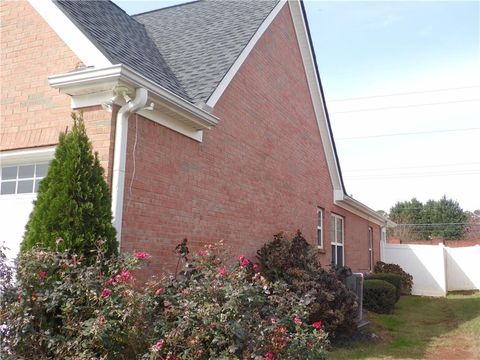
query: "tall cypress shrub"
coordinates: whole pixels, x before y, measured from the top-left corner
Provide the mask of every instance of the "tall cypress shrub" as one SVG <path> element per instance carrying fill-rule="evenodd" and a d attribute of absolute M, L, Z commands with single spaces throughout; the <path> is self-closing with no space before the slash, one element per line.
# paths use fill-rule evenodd
<path fill-rule="evenodd" d="M 92 146 L 87 136 L 82 116 L 72 113 L 73 127 L 69 132 L 61 134 L 54 158 L 50 164 L 47 176 L 41 181 L 36 202 L 28 223 L 21 247 L 22 252 L 28 250 L 37 245 L 47 249 L 71 250 L 77 254 L 82 254 L 89 258 L 95 255 L 100 242 L 108 256 L 117 253 L 118 244 L 116 240 L 116 232 L 112 224 L 111 201 L 110 191 L 104 179 L 104 171 L 99 162 L 97 153 L 92 151 Z"/>

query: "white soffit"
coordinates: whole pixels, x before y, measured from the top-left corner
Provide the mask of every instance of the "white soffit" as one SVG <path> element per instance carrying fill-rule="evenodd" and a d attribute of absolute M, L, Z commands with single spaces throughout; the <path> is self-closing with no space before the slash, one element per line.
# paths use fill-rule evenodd
<path fill-rule="evenodd" d="M 148 110 L 144 109 L 137 112 L 142 116 L 191 138 L 197 141 L 202 141 L 203 131 L 218 124 L 218 118 L 160 86 L 126 66 L 120 64 L 103 68 L 89 69 L 63 74 L 49 76 L 49 85 L 71 96 L 71 104 L 74 109 L 105 104 L 113 104 L 122 105 L 126 102 L 119 96 L 115 97 L 115 89 L 119 86 L 127 88 L 131 97 L 134 93 L 136 88 L 143 87 L 149 92 L 147 105 L 154 102 L 154 110 Z"/>
<path fill-rule="evenodd" d="M 52 0 L 27 0 L 30 4 L 40 15 L 56 33 L 68 46 L 83 63 L 87 66 L 104 67 L 112 64 L 103 54 L 78 28 L 54 3 Z"/>

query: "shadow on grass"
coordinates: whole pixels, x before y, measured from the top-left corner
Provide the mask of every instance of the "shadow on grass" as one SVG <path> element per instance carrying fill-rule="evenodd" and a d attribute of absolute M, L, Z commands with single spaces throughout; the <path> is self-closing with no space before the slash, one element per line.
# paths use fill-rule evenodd
<path fill-rule="evenodd" d="M 375 334 L 373 340 L 369 333 L 358 336 L 352 336 L 353 342 L 336 345 L 328 358 L 335 359 L 365 359 L 369 358 L 410 359 L 424 359 L 432 350 L 432 344 L 441 337 L 456 330 L 460 331 L 459 335 L 474 339 L 480 337 L 480 292 L 468 295 L 456 293 L 444 298 L 436 298 L 413 296 L 402 297 L 397 304 L 393 314 L 383 315 L 368 313 L 367 317 L 370 322 L 368 332 Z M 464 330 L 462 324 L 473 321 L 473 325 Z M 460 346 L 459 351 L 464 351 L 465 344 L 452 344 L 453 347 Z"/>

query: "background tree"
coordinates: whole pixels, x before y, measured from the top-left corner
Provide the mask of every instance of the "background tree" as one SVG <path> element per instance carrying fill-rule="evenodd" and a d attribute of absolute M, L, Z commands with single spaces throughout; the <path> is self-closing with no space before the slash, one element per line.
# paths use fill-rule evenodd
<path fill-rule="evenodd" d="M 429 237 L 440 236 L 447 240 L 456 239 L 461 239 L 465 233 L 468 217 L 467 215 L 460 206 L 458 202 L 447 198 L 444 195 L 439 201 L 430 200 L 424 205 L 423 214 L 424 224 L 431 224 L 424 231 Z"/>
<path fill-rule="evenodd" d="M 447 240 L 459 239 L 464 236 L 467 225 L 468 215 L 455 200 L 448 199 L 444 195 L 440 200 L 430 200 L 423 204 L 415 198 L 409 201 L 397 202 L 391 209 L 389 215 L 390 219 L 399 224 L 394 231 L 394 235 L 399 236 L 403 240 L 427 240 L 435 236 L 440 236 Z"/>
<path fill-rule="evenodd" d="M 116 238 L 116 232 L 112 224 L 111 201 L 110 191 L 104 179 L 104 172 L 87 136 L 82 116 L 72 112 L 73 126 L 70 132 L 60 135 L 54 158 L 50 163 L 48 173 L 40 184 L 38 196 L 29 220 L 21 247 L 22 253 L 36 245 L 40 245 L 46 249 L 59 250 L 69 249 L 78 254 L 82 254 L 90 258 L 95 255 L 99 243 L 101 239 L 107 255 L 117 254 L 118 245 Z"/>

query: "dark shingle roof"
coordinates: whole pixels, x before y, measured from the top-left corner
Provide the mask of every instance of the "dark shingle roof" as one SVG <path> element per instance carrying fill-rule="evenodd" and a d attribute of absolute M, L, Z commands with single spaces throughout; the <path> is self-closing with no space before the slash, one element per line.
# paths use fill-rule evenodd
<path fill-rule="evenodd" d="M 206 101 L 251 38 L 264 20 L 273 9 L 278 0 L 205 0 L 136 15 L 132 17 L 144 24 L 151 37 L 188 94 L 196 101 Z"/>
<path fill-rule="evenodd" d="M 180 84 L 175 75 L 167 64 L 154 43 L 148 35 L 143 25 L 139 23 L 110 1 L 99 1 L 57 0 L 56 2 L 59 7 L 81 30 L 99 49 L 112 63 L 117 64 L 121 63 L 127 65 L 146 77 L 187 100 L 191 100 Z"/>
<path fill-rule="evenodd" d="M 217 86 L 261 24 L 279 0 L 203 0 L 130 16 L 109 0 L 84 1 L 76 0 L 56 0 L 58 6 L 100 50 L 113 64 L 121 63 L 127 65 L 146 77 L 191 102 L 206 102 Z"/>

